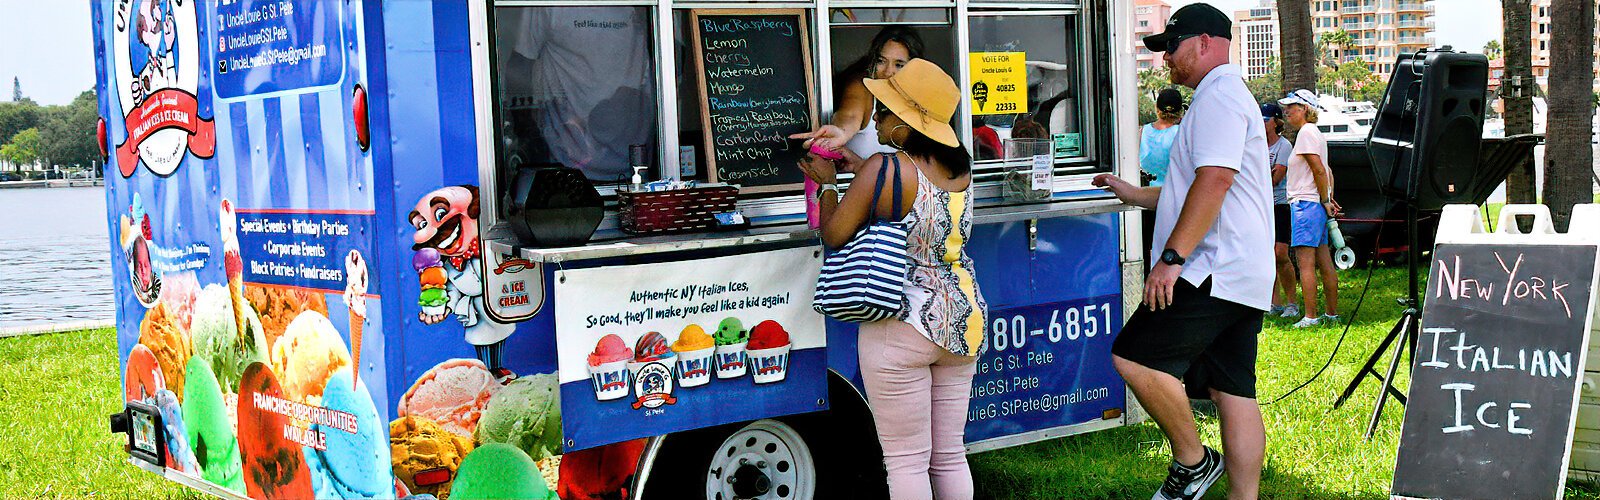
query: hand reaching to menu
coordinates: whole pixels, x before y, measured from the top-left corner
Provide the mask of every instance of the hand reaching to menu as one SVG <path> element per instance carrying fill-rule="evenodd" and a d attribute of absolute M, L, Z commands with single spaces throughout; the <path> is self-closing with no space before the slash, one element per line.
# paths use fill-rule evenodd
<path fill-rule="evenodd" d="M 829 124 L 820 127 L 814 131 L 794 134 L 789 136 L 790 139 L 806 139 L 802 146 L 809 148 L 815 144 L 830 150 L 841 150 L 849 139 L 849 134 L 837 126 Z"/>

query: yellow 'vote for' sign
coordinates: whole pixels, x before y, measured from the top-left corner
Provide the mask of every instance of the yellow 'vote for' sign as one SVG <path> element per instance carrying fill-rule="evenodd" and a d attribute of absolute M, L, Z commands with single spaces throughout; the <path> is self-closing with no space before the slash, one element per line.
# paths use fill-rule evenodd
<path fill-rule="evenodd" d="M 1025 57 L 1025 52 L 975 52 L 970 54 L 970 67 L 971 85 L 969 92 L 971 109 L 973 115 L 988 115 L 1022 113 L 1028 112 Z"/>

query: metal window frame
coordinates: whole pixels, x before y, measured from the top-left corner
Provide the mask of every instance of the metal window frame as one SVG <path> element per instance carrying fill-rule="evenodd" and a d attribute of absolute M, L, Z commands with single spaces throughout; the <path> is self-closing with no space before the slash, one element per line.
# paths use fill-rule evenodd
<path fill-rule="evenodd" d="M 1098 44 L 1090 37 L 1123 35 L 1114 23 L 1132 23 L 1132 9 L 1113 1 L 1097 11 L 1091 8 L 1104 0 L 1024 0 L 1002 1 L 942 0 L 692 0 L 483 0 L 469 3 L 470 34 L 472 46 L 473 98 L 479 142 L 477 149 L 480 187 L 491 193 L 499 193 L 499 150 L 502 139 L 496 102 L 498 82 L 494 61 L 493 9 L 500 7 L 648 7 L 656 46 L 652 51 L 657 89 L 658 171 L 661 178 L 681 179 L 677 74 L 674 12 L 680 9 L 717 8 L 777 9 L 802 8 L 810 11 L 814 28 L 812 63 L 818 68 L 833 67 L 830 13 L 834 8 L 949 8 L 956 49 L 970 54 L 972 17 L 1017 16 L 1073 16 L 1079 68 L 1076 80 L 1081 90 L 1077 103 L 1085 156 L 1057 160 L 1055 192 L 1089 189 L 1089 178 L 1109 167 L 1112 172 L 1129 177 L 1117 167 L 1128 159 L 1115 152 L 1128 146 L 1114 133 L 1128 104 L 1119 101 L 1099 81 L 1117 81 L 1116 71 L 1133 67 L 1132 50 L 1121 50 L 1118 40 Z M 744 200 L 739 205 L 751 217 L 803 214 L 803 200 L 797 194 Z M 483 197 L 490 236 L 504 233 L 496 195 Z M 816 81 L 819 118 L 833 114 L 834 89 Z M 973 146 L 972 115 L 965 102 L 958 117 L 960 138 L 969 148 Z M 963 89 L 971 85 L 968 59 L 957 55 L 955 63 L 956 79 Z M 1000 181 L 986 181 L 975 185 L 976 198 L 1000 197 Z M 617 184 L 596 185 L 603 196 L 614 196 Z M 1113 66 L 1101 67 L 1098 51 L 1103 46 Z M 1111 103 L 1111 115 L 1101 116 L 1102 101 Z M 614 214 L 609 214 L 602 227 L 612 227 Z M 996 165 L 988 160 L 981 165 L 986 171 Z M 1105 19 L 1093 20 L 1095 12 L 1104 12 Z M 1116 148 L 1102 152 L 1102 143 L 1112 145 Z"/>

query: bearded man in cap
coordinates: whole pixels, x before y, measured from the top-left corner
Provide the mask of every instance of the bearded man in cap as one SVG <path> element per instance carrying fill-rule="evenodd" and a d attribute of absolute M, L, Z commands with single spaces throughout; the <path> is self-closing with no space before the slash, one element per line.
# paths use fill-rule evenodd
<path fill-rule="evenodd" d="M 1196 90 L 1172 148 L 1166 181 L 1161 187 L 1138 187 L 1110 173 L 1095 177 L 1094 184 L 1110 188 L 1122 201 L 1156 211 L 1150 254 L 1160 256 L 1148 272 L 1143 305 L 1133 314 L 1115 340 L 1112 351 L 1116 368 L 1170 441 L 1174 459 L 1154 499 L 1198 499 L 1227 470 L 1230 498 L 1256 498 L 1264 453 L 1265 431 L 1255 393 L 1257 339 L 1265 311 L 1270 307 L 1274 273 L 1271 178 L 1263 120 L 1237 65 L 1228 64 L 1232 25 L 1228 17 L 1210 5 L 1197 2 L 1174 12 L 1164 32 L 1143 39 L 1147 49 L 1163 53 L 1173 82 Z M 1188 397 L 1213 399 L 1219 411 L 1224 455 L 1200 442 Z"/>

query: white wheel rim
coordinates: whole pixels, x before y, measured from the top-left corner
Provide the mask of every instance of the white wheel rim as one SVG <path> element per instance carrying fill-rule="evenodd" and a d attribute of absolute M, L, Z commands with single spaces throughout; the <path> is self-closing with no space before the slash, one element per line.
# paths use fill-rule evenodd
<path fill-rule="evenodd" d="M 719 446 L 706 473 L 706 500 L 742 500 L 746 499 L 771 500 L 810 499 L 814 493 L 816 481 L 816 469 L 807 445 L 799 433 L 786 424 L 775 420 L 760 420 L 750 424 L 731 435 Z M 736 497 L 733 481 L 734 473 L 743 467 L 753 467 L 768 479 L 769 486 L 764 493 L 746 497 Z"/>

